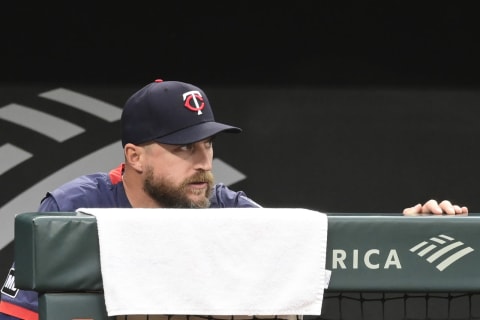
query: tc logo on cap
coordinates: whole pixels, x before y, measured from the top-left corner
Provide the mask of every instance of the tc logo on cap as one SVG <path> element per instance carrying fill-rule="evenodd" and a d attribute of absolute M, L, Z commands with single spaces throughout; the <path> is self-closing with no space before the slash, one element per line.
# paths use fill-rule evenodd
<path fill-rule="evenodd" d="M 192 90 L 194 91 L 189 91 L 183 94 L 184 106 L 188 109 L 192 111 L 197 111 L 197 114 L 200 115 L 202 114 L 201 110 L 203 110 L 205 106 L 205 104 L 202 96 L 200 92 L 196 90 Z"/>

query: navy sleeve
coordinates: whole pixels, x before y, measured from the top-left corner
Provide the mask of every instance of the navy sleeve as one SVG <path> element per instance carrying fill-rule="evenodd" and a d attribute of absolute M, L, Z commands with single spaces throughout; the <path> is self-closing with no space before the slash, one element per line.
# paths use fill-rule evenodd
<path fill-rule="evenodd" d="M 0 320 L 18 320 L 19 318 L 12 317 L 2 313 L 0 313 Z"/>
<path fill-rule="evenodd" d="M 215 185 L 213 192 L 210 199 L 211 203 L 210 207 L 213 208 L 261 208 L 261 205 L 260 205 L 251 199 L 242 191 L 233 191 L 223 184 L 219 184 Z"/>
<path fill-rule="evenodd" d="M 60 211 L 59 207 L 54 197 L 49 193 L 42 199 L 40 206 L 38 210 L 38 212 L 56 212 Z"/>

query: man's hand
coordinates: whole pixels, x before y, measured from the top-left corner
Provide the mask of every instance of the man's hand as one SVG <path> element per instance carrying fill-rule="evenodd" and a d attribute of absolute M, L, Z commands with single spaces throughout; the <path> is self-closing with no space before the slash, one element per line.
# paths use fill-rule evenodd
<path fill-rule="evenodd" d="M 468 214 L 468 208 L 464 206 L 461 206 L 454 204 L 447 200 L 443 200 L 443 201 L 439 203 L 435 200 L 431 199 L 424 204 L 418 204 L 412 207 L 406 208 L 403 211 L 403 215 L 408 215 L 410 216 L 426 214 L 431 214 L 440 215 L 445 214 L 449 215 Z"/>

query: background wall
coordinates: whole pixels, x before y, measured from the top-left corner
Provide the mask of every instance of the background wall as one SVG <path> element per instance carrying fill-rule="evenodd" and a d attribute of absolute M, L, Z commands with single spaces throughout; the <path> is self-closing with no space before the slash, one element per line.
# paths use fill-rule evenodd
<path fill-rule="evenodd" d="M 401 3 L 397 4 L 304 2 L 285 6 L 267 6 L 246 2 L 208 7 L 201 3 L 177 2 L 173 4 L 143 2 L 125 7 L 94 3 L 64 4 L 54 7 L 40 3 L 18 5 L 11 1 L 2 5 L 0 21 L 1 48 L 0 67 L 0 168 L 5 168 L 0 174 L 0 270 L 5 274 L 12 261 L 13 217 L 16 213 L 34 210 L 45 192 L 76 175 L 110 168 L 121 161 L 121 149 L 116 145 L 119 134 L 118 117 L 106 120 L 65 103 L 45 98 L 42 94 L 61 88 L 101 101 L 120 111 L 126 98 L 136 90 L 157 78 L 192 82 L 204 88 L 215 109 L 216 119 L 243 127 L 242 135 L 219 137 L 214 156 L 230 166 L 222 174 L 237 170 L 244 177 L 231 184 L 232 188 L 245 191 L 262 205 L 276 207 L 305 207 L 327 212 L 347 212 L 368 213 L 399 212 L 405 207 L 431 198 L 452 200 L 469 206 L 471 212 L 480 211 L 480 200 L 477 196 L 477 164 L 480 156 L 476 147 L 480 114 L 478 25 L 473 9 L 461 4 Z M 74 123 L 85 130 L 62 142 L 31 128 L 36 119 L 11 107 L 13 103 Z M 26 153 L 30 155 L 26 160 L 18 157 Z M 13 110 L 15 122 L 7 110 Z"/>

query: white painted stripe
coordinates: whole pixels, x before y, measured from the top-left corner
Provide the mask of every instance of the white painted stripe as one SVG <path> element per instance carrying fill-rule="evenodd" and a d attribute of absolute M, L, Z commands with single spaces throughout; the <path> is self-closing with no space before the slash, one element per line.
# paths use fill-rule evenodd
<path fill-rule="evenodd" d="M 424 241 L 422 241 L 422 242 L 411 248 L 410 249 L 409 251 L 414 252 L 428 244 L 428 242 Z"/>
<path fill-rule="evenodd" d="M 446 241 L 436 237 L 433 237 L 429 239 L 440 244 L 442 244 L 446 243 Z"/>
<path fill-rule="evenodd" d="M 53 190 L 68 181 L 85 174 L 100 171 L 109 171 L 117 166 L 124 160 L 121 142 L 117 141 L 82 158 L 57 171 L 53 174 L 40 181 L 22 193 L 18 195 L 0 208 L 0 224 L 2 231 L 0 234 L 0 249 L 4 247 L 14 239 L 14 219 L 15 215 L 25 212 L 35 212 L 38 208 L 41 200 L 45 195 L 47 191 Z"/>
<path fill-rule="evenodd" d="M 427 246 L 427 247 L 418 253 L 418 256 L 424 257 L 423 256 L 431 251 L 437 247 L 437 246 L 432 244 L 432 245 Z"/>
<path fill-rule="evenodd" d="M 451 241 L 455 239 L 451 237 L 446 235 L 440 235 L 438 236 Z"/>
<path fill-rule="evenodd" d="M 119 120 L 121 116 L 121 109 L 115 106 L 92 97 L 63 88 L 56 89 L 39 94 L 39 96 L 45 98 L 65 104 L 96 116 L 107 121 L 112 122 Z"/>
<path fill-rule="evenodd" d="M 83 128 L 57 117 L 33 109 L 28 107 L 17 104 L 10 104 L 0 108 L 0 118 L 27 128 L 49 137 L 59 142 L 62 142 L 71 138 L 85 131 Z"/>
<path fill-rule="evenodd" d="M 437 264 L 437 269 L 441 271 L 442 271 L 447 267 L 464 256 L 468 254 L 473 251 L 474 251 L 474 249 L 470 247 L 467 247 L 450 256 L 450 257 L 446 259 L 441 263 L 438 266 Z"/>
<path fill-rule="evenodd" d="M 443 255 L 452 250 L 462 245 L 463 245 L 463 243 L 459 241 L 456 242 L 444 247 L 433 254 L 429 257 L 427 259 L 428 262 L 432 262 L 439 258 Z"/>
<path fill-rule="evenodd" d="M 7 171 L 28 159 L 33 155 L 26 151 L 11 144 L 7 143 L 0 147 L 0 176 Z"/>

